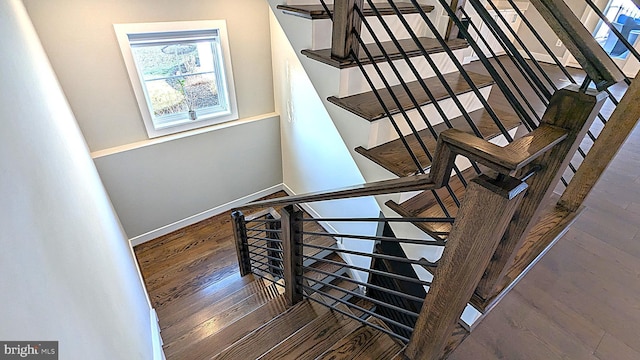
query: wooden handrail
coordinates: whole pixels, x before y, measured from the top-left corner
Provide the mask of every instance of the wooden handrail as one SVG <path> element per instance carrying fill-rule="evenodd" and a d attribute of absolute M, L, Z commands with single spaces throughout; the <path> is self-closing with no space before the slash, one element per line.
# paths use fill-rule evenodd
<path fill-rule="evenodd" d="M 514 141 L 506 146 L 502 147 L 478 138 L 471 134 L 455 129 L 451 129 L 441 134 L 441 139 L 457 153 L 491 168 L 500 173 L 507 175 L 525 166 L 533 161 L 543 153 L 547 151 L 552 147 L 556 145 L 567 137 L 568 130 L 547 124 L 543 124 L 530 133 Z"/>
<path fill-rule="evenodd" d="M 600 110 L 606 99 L 606 94 L 602 92 L 598 93 L 593 90 L 581 91 L 577 85 L 571 85 L 557 91 L 550 100 L 550 103 L 542 119 L 542 124 L 569 130 L 564 141 L 539 157 L 535 162 L 540 168 L 532 179 L 528 181 L 529 191 L 518 210 L 514 219 L 509 225 L 476 291 L 476 295 L 483 299 L 487 300 L 497 295 L 505 275 L 514 260 L 516 254 L 523 244 L 527 235 L 540 217 L 546 202 L 550 197 L 581 142 Z"/>
<path fill-rule="evenodd" d="M 568 131 L 560 127 L 549 124 L 542 124 L 538 129 L 504 147 L 501 147 L 470 134 L 462 132 L 456 129 L 449 129 L 441 133 L 437 145 L 430 173 L 426 175 L 420 175 L 368 183 L 345 187 L 332 190 L 284 197 L 254 202 L 236 208 L 243 209 L 264 207 L 294 205 L 294 204 L 368 196 L 383 195 L 403 192 L 433 190 L 441 188 L 448 183 L 457 154 L 462 155 L 487 166 L 503 174 L 508 175 L 532 162 L 566 138 Z"/>
<path fill-rule="evenodd" d="M 592 35 L 584 26 L 580 20 L 566 4 L 563 0 L 531 0 L 531 2 L 566 47 L 580 64 L 587 74 L 594 82 L 598 90 L 602 90 L 612 85 L 625 79 L 625 76 L 606 52 L 596 41 Z"/>
<path fill-rule="evenodd" d="M 429 175 L 418 175 L 409 177 L 381 181 L 362 184 L 324 191 L 260 201 L 254 202 L 238 207 L 238 209 L 243 209 L 273 206 L 282 206 L 302 203 L 331 200 L 343 199 L 357 197 L 390 194 L 404 192 L 435 189 L 437 188 L 430 179 Z"/>

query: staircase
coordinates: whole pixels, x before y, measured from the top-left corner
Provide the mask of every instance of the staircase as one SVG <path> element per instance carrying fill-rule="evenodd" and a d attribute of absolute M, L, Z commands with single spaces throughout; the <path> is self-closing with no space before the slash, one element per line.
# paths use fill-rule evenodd
<path fill-rule="evenodd" d="M 233 322 L 218 322 L 219 330 L 214 334 L 198 342 L 183 353 L 173 353 L 170 346 L 164 346 L 168 359 L 234 359 L 393 359 L 401 350 L 404 345 L 371 327 L 366 327 L 347 317 L 309 300 L 305 300 L 291 307 L 287 307 L 284 295 L 279 294 L 275 285 L 265 285 L 263 281 L 249 275 L 229 283 L 218 291 L 222 293 L 230 292 L 230 294 L 214 302 L 208 307 L 211 313 L 218 313 L 220 317 L 235 318 Z M 386 326 L 375 319 L 367 319 L 373 324 L 383 327 Z"/>
<path fill-rule="evenodd" d="M 356 1 L 316 2 L 267 0 L 293 51 L 295 59 L 274 51 L 274 64 L 300 63 L 307 74 L 364 184 L 252 203 L 242 209 L 262 210 L 246 217 L 237 210 L 233 215 L 237 254 L 243 278 L 228 285 L 234 289 L 205 310 L 210 313 L 220 313 L 219 332 L 196 342 L 190 352 L 198 359 L 216 349 L 215 359 L 442 359 L 448 355 L 560 237 L 580 213 L 582 201 L 603 169 L 592 155 L 614 156 L 605 149 L 619 146 L 627 135 L 613 137 L 619 122 L 631 131 L 624 112 L 640 95 L 634 86 L 623 99 L 615 99 L 606 87 L 627 79 L 560 1 L 531 1 L 586 70 L 582 86 L 558 63 L 573 84 L 561 89 L 544 83 L 546 75 L 536 60 L 526 59 L 514 45 L 518 34 L 509 34 L 488 11 L 500 11 L 493 2 L 453 5 L 441 0 L 430 6 L 411 1 Z M 483 39 L 471 35 L 478 19 L 488 26 L 530 88 L 522 89 L 492 49 L 478 45 Z M 362 209 L 370 214 L 380 210 L 380 217 L 344 217 L 339 201 L 374 197 L 379 209 Z M 356 232 L 356 223 L 376 223 L 383 233 Z M 597 117 L 605 124 L 599 140 L 589 129 Z M 618 107 L 609 117 L 599 112 L 606 100 Z M 290 122 L 296 124 L 291 96 L 284 101 Z M 473 71 L 478 65 L 463 63 L 472 51 L 485 70 Z M 184 354 L 172 353 L 170 342 L 165 347 L 169 358 L 185 359 Z M 313 207 L 326 199 L 334 201 L 335 207 Z M 593 140 L 589 154 L 582 148 L 585 137 Z M 584 159 L 578 170 L 573 163 L 575 153 Z M 538 96 L 542 109 L 531 104 L 529 96 Z M 563 194 L 553 194 L 559 183 L 567 187 Z"/>

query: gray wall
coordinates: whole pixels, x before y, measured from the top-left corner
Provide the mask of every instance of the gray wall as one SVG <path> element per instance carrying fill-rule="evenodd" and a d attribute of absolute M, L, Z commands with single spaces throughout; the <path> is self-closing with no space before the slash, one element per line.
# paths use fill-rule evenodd
<path fill-rule="evenodd" d="M 0 339 L 20 341 L 59 340 L 61 359 L 133 359 L 148 360 L 153 358 L 150 307 L 131 249 L 114 213 L 74 118 L 20 0 L 0 0 L 0 77 L 5 85 L 0 92 L 0 170 L 0 308 Z"/>
<path fill-rule="evenodd" d="M 264 0 L 188 0 L 182 1 L 132 0 L 24 0 L 25 4 L 93 155 L 108 192 L 128 235 L 132 238 L 217 207 L 231 201 L 281 183 L 282 177 L 278 123 L 274 110 L 268 7 Z M 148 141 L 113 28 L 114 23 L 202 20 L 227 20 L 240 121 L 222 126 L 224 130 L 198 131 Z"/>

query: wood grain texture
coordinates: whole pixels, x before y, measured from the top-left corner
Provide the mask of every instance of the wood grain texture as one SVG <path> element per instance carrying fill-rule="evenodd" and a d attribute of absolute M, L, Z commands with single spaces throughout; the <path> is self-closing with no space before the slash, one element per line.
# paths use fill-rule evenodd
<path fill-rule="evenodd" d="M 497 288 L 500 284 L 527 235 L 540 217 L 544 208 L 545 200 L 550 198 L 563 173 L 602 106 L 605 100 L 605 94 L 592 92 L 581 93 L 577 86 L 569 86 L 556 92 L 551 99 L 549 105 L 543 117 L 542 123 L 566 129 L 568 132 L 565 140 L 533 162 L 540 168 L 532 178 L 528 180 L 529 190 L 503 237 L 491 262 L 485 272 L 476 292 L 481 298 L 488 299 L 498 292 Z"/>
<path fill-rule="evenodd" d="M 165 340 L 164 348 L 167 359 L 181 359 L 180 353 L 206 338 L 221 331 L 246 315 L 259 308 L 273 299 L 278 295 L 274 285 L 267 291 L 257 293 L 237 301 L 230 306 L 203 318 L 197 325 L 185 324 L 179 328 L 172 329 L 166 338 L 173 340 L 171 341 Z"/>
<path fill-rule="evenodd" d="M 361 31 L 362 20 L 355 9 L 363 9 L 364 0 L 335 0 L 333 6 L 333 15 L 331 56 L 340 59 L 345 59 L 350 57 L 352 52 L 357 57 L 360 51 L 360 45 L 358 39 L 360 35 Z"/>
<path fill-rule="evenodd" d="M 526 184 L 514 178 L 507 178 L 503 181 L 495 181 L 483 175 L 470 182 L 455 223 L 439 263 L 437 272 L 431 285 L 410 341 L 404 354 L 413 360 L 440 359 L 448 340 L 482 275 L 482 271 L 490 261 L 493 252 L 512 217 L 515 210 L 525 194 Z"/>
<path fill-rule="evenodd" d="M 183 360 L 192 360 L 210 358 L 212 354 L 220 352 L 232 345 L 257 328 L 269 322 L 287 310 L 286 300 L 283 294 L 279 296 L 246 315 L 237 321 L 231 324 L 210 336 L 201 340 L 196 343 L 182 349 L 176 353 L 176 358 Z"/>
<path fill-rule="evenodd" d="M 278 344 L 303 327 L 318 317 L 318 311 L 327 311 L 317 307 L 312 306 L 307 300 L 300 303 L 285 312 L 265 325 L 248 334 L 244 337 L 212 358 L 216 360 L 257 359 L 267 351 Z"/>
<path fill-rule="evenodd" d="M 335 312 L 329 311 L 310 322 L 278 345 L 258 358 L 264 360 L 297 359 L 314 359 L 325 351 L 340 339 L 354 331 L 358 326 L 359 323 L 345 316 Z"/>
<path fill-rule="evenodd" d="M 475 293 L 470 302 L 472 305 L 485 314 L 493 308 L 526 274 L 551 248 L 569 228 L 580 214 L 580 211 L 573 212 L 556 205 L 552 204 L 544 210 L 543 214 L 532 229 L 528 234 L 522 246 L 518 251 L 513 262 L 507 271 L 502 281 L 496 289 L 496 293 L 490 299 L 484 299 Z"/>
<path fill-rule="evenodd" d="M 373 91 L 340 98 L 333 96 L 328 98 L 328 101 L 369 121 L 373 121 L 385 118 L 387 114 Z M 417 108 L 416 107 L 408 94 L 400 84 L 387 89 L 381 89 L 377 92 L 391 115 Z M 460 95 L 471 91 L 471 88 L 459 72 L 455 72 L 444 75 L 445 80 L 451 88 L 454 94 Z M 411 94 L 413 94 L 418 105 L 423 106 L 432 103 L 431 98 L 427 95 L 419 81 L 413 81 L 406 84 Z M 445 99 L 451 96 L 441 82 L 435 77 L 424 80 L 433 96 L 436 101 Z M 493 78 L 471 72 L 468 74 L 474 84 L 479 88 L 485 87 L 493 84 Z M 394 101 L 391 94 L 394 94 L 398 100 L 399 105 Z"/>
<path fill-rule="evenodd" d="M 457 129 L 449 129 L 442 133 L 440 137 L 447 146 L 452 147 L 454 152 L 486 166 L 500 173 L 507 175 L 522 168 L 535 160 L 567 137 L 568 131 L 562 128 L 542 123 L 537 129 L 503 147 L 499 146 Z"/>
<path fill-rule="evenodd" d="M 446 217 L 431 191 L 425 191 L 399 204 L 390 200 L 384 204 L 399 214 L 404 217 Z M 428 223 L 422 222 L 413 224 L 434 237 L 446 238 L 446 235 L 438 235 L 437 232 L 444 232 L 448 233 L 451 229 L 451 223 Z M 457 215 L 458 209 L 452 197 L 446 189 L 438 189 L 436 192 L 450 213 L 454 217 Z M 449 179 L 449 185 L 456 196 L 460 200 L 464 198 L 465 188 L 459 178 L 454 175 Z M 465 179 L 470 180 L 476 176 L 474 169 L 470 168 L 461 172 Z"/>
<path fill-rule="evenodd" d="M 417 173 L 416 166 L 401 140 L 397 139 L 387 143 L 368 149 L 361 147 L 354 149 L 359 153 L 380 165 L 391 172 L 400 177 L 413 175 Z M 468 113 L 475 125 L 486 140 L 490 140 L 501 134 L 500 131 L 485 109 L 485 108 Z M 417 156 L 418 160 L 426 169 L 431 166 L 431 162 L 426 154 L 422 149 L 415 135 L 411 134 L 404 137 L 412 151 Z M 515 114 L 511 111 L 508 111 L 496 108 L 494 110 L 500 120 L 508 131 L 522 124 Z M 435 154 L 436 142 L 429 129 L 419 130 L 418 134 L 425 144 L 431 154 Z M 472 133 L 473 131 L 467 120 L 462 115 L 450 120 L 452 127 L 465 132 Z M 449 128 L 445 123 L 441 123 L 434 126 L 435 134 L 439 134 Z"/>
<path fill-rule="evenodd" d="M 583 203 L 590 191 L 595 185 L 611 161 L 618 152 L 640 119 L 640 81 L 634 80 L 614 110 L 604 128 L 600 133 L 596 141 L 587 154 L 585 159 L 562 196 L 559 203 L 569 210 L 576 211 Z"/>
<path fill-rule="evenodd" d="M 381 47 L 376 44 L 366 44 L 366 48 L 371 53 L 371 58 L 363 51 L 360 52 L 358 59 L 362 65 L 367 65 L 373 62 L 386 62 L 385 53 L 392 60 L 404 59 L 402 52 L 409 58 L 414 57 L 423 56 L 421 47 L 429 54 L 435 54 L 445 51 L 436 39 L 424 37 L 418 37 L 419 47 L 413 39 L 400 39 L 398 42 L 400 49 L 391 41 L 385 41 L 380 43 Z M 351 58 L 342 59 L 336 58 L 331 56 L 331 49 L 326 49 L 314 50 L 306 49 L 301 51 L 302 54 L 310 58 L 340 69 L 354 67 L 358 66 L 356 61 Z M 466 48 L 468 44 L 464 39 L 453 39 L 447 42 L 447 45 L 450 49 L 455 50 Z"/>
<path fill-rule="evenodd" d="M 640 199 L 640 167 L 635 166 L 640 160 L 640 128 L 637 124 L 629 138 L 621 148 L 584 202 L 585 209 L 569 230 L 504 298 L 449 358 L 455 360 L 529 359 L 534 360 L 579 359 L 600 360 L 640 358 L 640 345 L 637 334 L 640 334 L 640 317 L 637 311 L 637 300 L 640 288 L 637 276 L 640 272 Z"/>
<path fill-rule="evenodd" d="M 289 14 L 314 20 L 319 19 L 328 19 L 329 15 L 321 4 L 315 4 L 313 5 L 278 5 L 277 8 Z M 417 13 L 418 9 L 414 5 L 409 2 L 403 1 L 394 2 L 402 14 L 408 14 Z M 394 15 L 396 14 L 393 8 L 386 2 L 378 2 L 374 5 L 381 15 Z M 367 2 L 362 9 L 365 16 L 374 16 L 375 14 Z M 435 8 L 430 5 L 420 5 L 420 8 L 426 13 L 430 12 Z M 333 4 L 327 4 L 329 11 L 333 14 Z"/>
<path fill-rule="evenodd" d="M 389 336 L 369 326 L 364 325 L 359 327 L 354 331 L 341 339 L 337 342 L 328 350 L 316 358 L 318 360 L 355 360 L 359 359 L 376 360 L 385 360 L 390 359 L 398 353 L 404 347 Z M 387 327 L 384 323 L 374 318 L 371 318 L 367 321 L 382 327 Z"/>

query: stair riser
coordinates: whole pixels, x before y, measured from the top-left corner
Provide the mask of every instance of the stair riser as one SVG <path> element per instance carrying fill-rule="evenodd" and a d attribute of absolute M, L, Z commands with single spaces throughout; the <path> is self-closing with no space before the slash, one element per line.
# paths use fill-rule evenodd
<path fill-rule="evenodd" d="M 313 34 L 312 49 L 316 50 L 320 49 L 331 48 L 332 21 L 328 19 L 313 20 Z M 408 14 L 403 16 L 417 37 L 433 37 L 433 33 L 430 32 L 420 14 Z M 396 39 L 407 39 L 411 38 L 410 34 L 395 14 L 381 17 L 391 30 Z M 391 39 L 378 18 L 374 16 L 367 16 L 367 21 L 374 31 L 379 41 L 390 41 Z M 367 44 L 376 42 L 364 24 L 363 23 L 361 32 L 362 40 Z"/>
<path fill-rule="evenodd" d="M 362 73 L 359 67 L 352 67 L 340 70 L 340 84 L 339 97 L 344 97 L 361 93 L 371 91 L 371 87 Z M 404 59 L 393 61 L 393 63 L 400 75 L 400 78 L 397 77 L 391 67 L 388 63 L 379 63 L 377 65 L 391 86 L 400 84 L 400 79 L 403 79 L 406 83 L 419 80 L 417 79 L 410 67 Z M 447 74 L 458 70 L 457 69 L 452 59 L 446 53 L 442 52 L 429 55 L 442 74 Z M 412 64 L 420 75 L 421 79 L 429 78 L 435 76 L 435 72 L 427 60 L 424 56 L 419 56 L 410 58 Z M 369 64 L 364 66 L 365 71 L 372 81 L 376 89 L 380 89 L 385 87 L 384 83 L 381 79 L 373 65 Z M 457 59 L 461 62 L 465 49 L 453 51 Z"/>
<path fill-rule="evenodd" d="M 371 123 L 368 143 L 366 148 L 371 148 L 399 138 L 398 134 L 388 118 L 384 118 Z M 469 112 L 482 108 L 482 104 L 476 95 L 471 92 L 459 95 L 458 98 L 465 109 Z M 451 97 L 437 102 L 441 106 L 448 119 L 452 119 L 461 115 L 461 112 L 454 102 Z M 431 124 L 434 126 L 444 121 L 432 103 L 421 108 Z M 427 128 L 425 123 L 417 109 L 407 111 L 407 115 L 418 131 Z M 399 127 L 404 135 L 408 135 L 412 133 L 411 129 L 402 114 L 397 114 L 393 116 L 396 123 Z M 491 85 L 480 89 L 481 93 L 486 100 L 491 90 Z"/>

